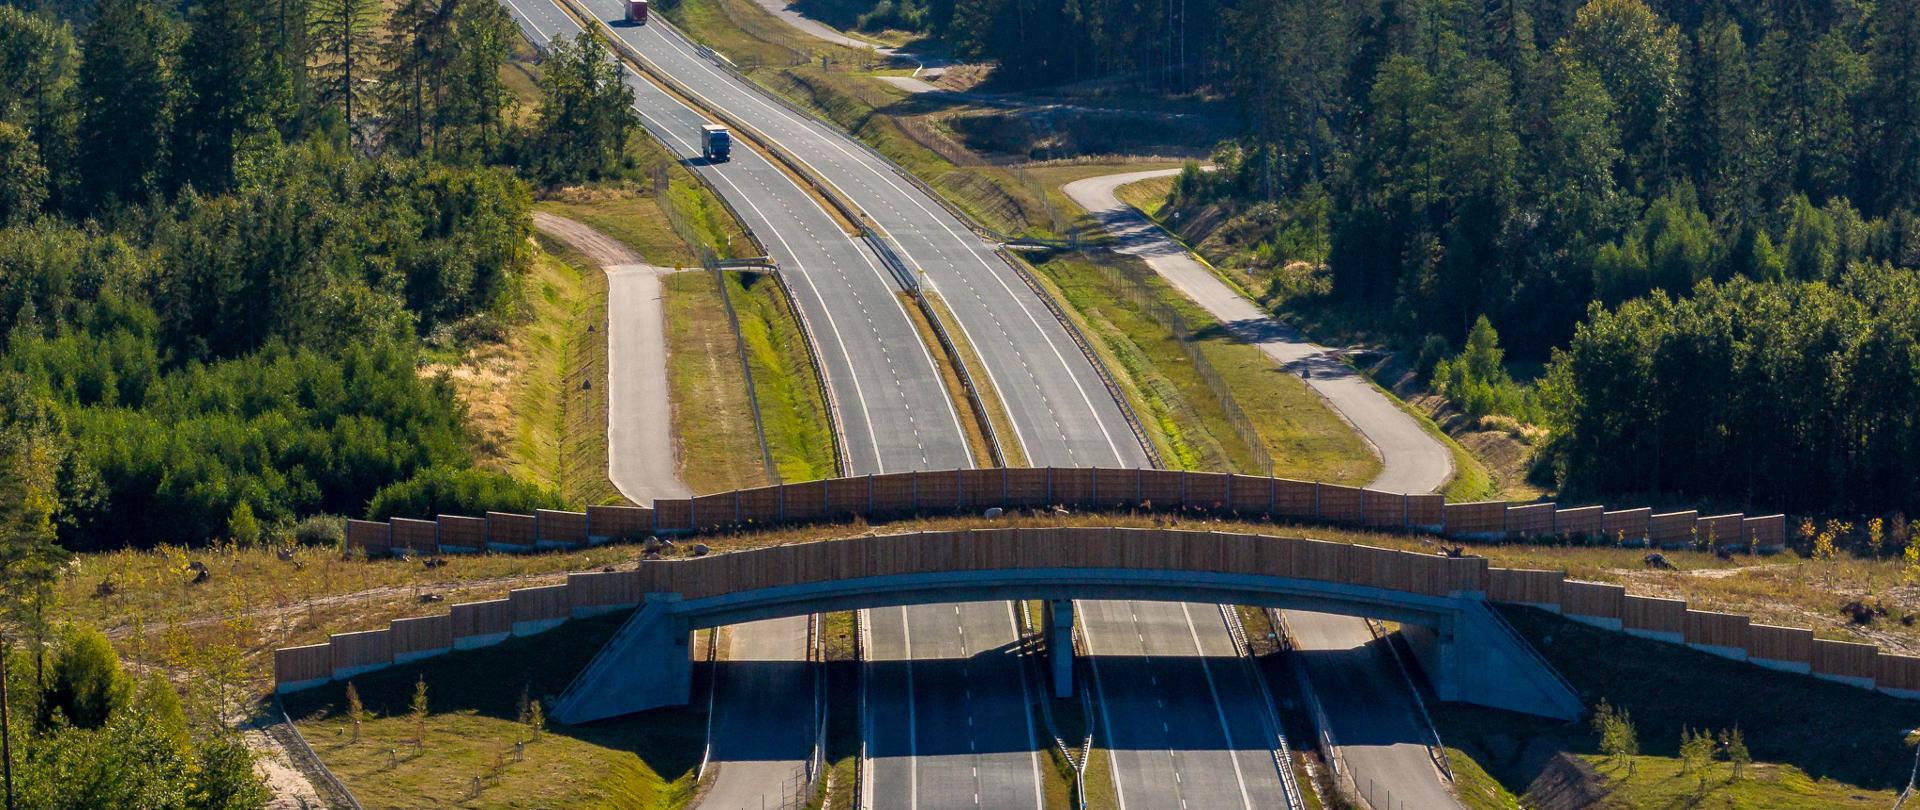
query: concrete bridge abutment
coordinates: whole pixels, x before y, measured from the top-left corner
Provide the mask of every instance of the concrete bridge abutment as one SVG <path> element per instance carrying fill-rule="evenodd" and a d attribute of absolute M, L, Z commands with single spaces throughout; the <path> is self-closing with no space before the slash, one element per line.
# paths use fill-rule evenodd
<path fill-rule="evenodd" d="M 1052 693 L 1056 699 L 1066 699 L 1074 697 L 1074 605 L 1072 599 L 1050 599 L 1045 602 L 1045 636 Z"/>

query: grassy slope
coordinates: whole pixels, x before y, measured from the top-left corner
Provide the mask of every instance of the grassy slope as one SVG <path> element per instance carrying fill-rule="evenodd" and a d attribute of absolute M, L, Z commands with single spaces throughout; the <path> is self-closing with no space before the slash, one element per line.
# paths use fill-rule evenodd
<path fill-rule="evenodd" d="M 1461 765 L 1468 758 L 1501 783 L 1476 782 L 1474 791 L 1463 791 L 1475 807 L 1510 807 L 1538 770 L 1542 751 L 1568 750 L 1593 767 L 1606 796 L 1598 806 L 1616 808 L 1724 807 L 1775 808 L 1887 806 L 1907 777 L 1914 751 L 1904 740 L 1908 730 L 1920 724 L 1920 704 L 1795 674 L 1779 673 L 1674 645 L 1638 639 L 1582 625 L 1531 608 L 1503 608 L 1511 620 L 1574 685 L 1589 705 L 1603 699 L 1633 715 L 1643 753 L 1632 770 L 1603 761 L 1591 732 L 1584 724 L 1562 725 L 1492 710 L 1452 705 L 1439 707 L 1435 718 Z M 1740 726 L 1757 763 L 1741 781 L 1731 782 L 1728 763 L 1715 762 L 1703 791 L 1698 773 L 1682 775 L 1676 753 L 1682 727 L 1727 729 Z M 1536 745 L 1536 756 L 1522 756 L 1527 745 Z"/>
<path fill-rule="evenodd" d="M 626 617 L 621 613 L 573 622 L 542 635 L 512 640 L 488 649 L 456 653 L 355 678 L 353 682 L 369 714 L 356 744 L 345 708 L 344 686 L 335 685 L 287 696 L 285 704 L 316 751 L 367 808 L 498 807 L 587 808 L 612 807 L 658 810 L 685 806 L 704 740 L 705 717 L 694 710 L 661 710 L 581 727 L 553 727 L 537 737 L 517 719 L 522 691 L 536 699 L 558 693 Z M 427 683 L 429 708 L 423 745 L 415 747 L 416 728 L 408 713 L 417 678 Z M 489 672 L 492 678 L 469 677 L 475 671 Z M 472 794 L 476 777 L 481 791 Z"/>
<path fill-rule="evenodd" d="M 1165 326 L 1131 304 L 1095 265 L 1083 258 L 1059 255 L 1034 265 L 1079 317 L 1081 327 L 1095 340 L 1170 466 L 1191 469 L 1229 469 L 1260 473 L 1239 434 L 1229 425 L 1219 400 L 1203 382 Z M 1156 297 L 1181 313 L 1195 331 L 1193 338 L 1233 391 L 1235 399 L 1258 428 L 1278 475 L 1362 484 L 1376 474 L 1379 464 L 1360 439 L 1299 380 L 1281 372 L 1256 348 L 1227 338 L 1210 316 L 1154 276 L 1151 280 Z M 1104 262 L 1134 262 L 1132 257 L 1106 255 Z"/>
<path fill-rule="evenodd" d="M 1404 402 L 1391 392 L 1377 386 L 1405 412 L 1412 416 L 1449 449 L 1453 459 L 1454 475 L 1441 490 L 1450 500 L 1468 501 L 1511 496 L 1516 497 L 1537 495 L 1537 491 L 1525 490 L 1510 493 L 1496 481 L 1486 465 L 1433 422 L 1428 415 Z M 1117 191 L 1117 196 L 1124 202 L 1142 211 L 1165 227 L 1166 202 L 1175 178 L 1170 176 L 1139 181 L 1122 186 Z M 1249 280 L 1241 273 L 1219 270 L 1215 265 L 1216 272 L 1223 280 L 1246 293 Z"/>
<path fill-rule="evenodd" d="M 595 329 L 605 320 L 606 286 L 602 273 L 582 272 L 583 262 L 557 246 L 543 241 L 528 272 L 517 281 L 518 296 L 505 340 L 473 345 L 447 370 L 469 412 L 469 424 L 478 438 L 478 463 L 556 489 L 572 503 L 621 502 L 620 496 L 606 477 L 605 342 Z"/>
<path fill-rule="evenodd" d="M 728 272 L 728 290 L 737 312 L 770 450 L 782 481 L 802 481 L 835 476 L 836 470 L 830 416 L 824 394 L 817 382 L 803 333 L 776 281 L 762 272 Z"/>
<path fill-rule="evenodd" d="M 726 315 L 719 288 L 711 274 L 696 271 L 671 275 L 663 280 L 668 340 L 669 380 L 682 480 L 697 493 L 765 485 L 768 481 L 736 342 Z"/>

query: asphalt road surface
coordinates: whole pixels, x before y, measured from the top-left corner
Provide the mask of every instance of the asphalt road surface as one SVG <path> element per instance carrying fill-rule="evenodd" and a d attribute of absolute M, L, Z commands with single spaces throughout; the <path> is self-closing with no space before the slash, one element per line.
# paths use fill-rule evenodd
<path fill-rule="evenodd" d="M 1120 185 L 1178 173 L 1176 168 L 1086 178 L 1064 186 L 1065 194 L 1090 212 L 1118 242 L 1118 251 L 1141 257 L 1162 277 L 1286 369 L 1311 372 L 1305 381 L 1366 438 L 1383 460 L 1381 472 L 1368 486 L 1389 492 L 1428 493 L 1444 486 L 1453 471 L 1450 451 L 1373 385 L 1326 348 L 1307 341 L 1296 329 L 1275 319 L 1224 282 L 1140 212 L 1119 200 L 1115 192 Z"/>
<path fill-rule="evenodd" d="M 1382 646 L 1361 626 L 1365 639 L 1354 638 L 1351 627 L 1361 621 L 1349 617 L 1288 610 L 1285 618 L 1299 646 L 1309 678 L 1328 717 L 1333 736 L 1361 794 L 1378 810 L 1430 810 L 1461 807 L 1425 748 L 1426 735 L 1403 676 Z"/>
<path fill-rule="evenodd" d="M 789 807 L 793 798 L 804 793 L 805 763 L 812 752 L 814 739 L 813 685 L 818 673 L 808 662 L 805 647 L 808 617 L 798 616 L 743 624 L 726 628 L 726 652 L 716 665 L 711 766 L 717 767 L 716 777 L 698 805 L 704 810 L 754 810 Z"/>
<path fill-rule="evenodd" d="M 695 134 L 707 120 L 648 81 L 627 73 L 644 126 L 689 166 L 707 176 L 764 243 L 789 280 L 819 348 L 834 406 L 838 408 L 851 474 L 970 467 L 970 457 L 955 409 L 929 354 L 896 295 L 898 289 L 869 250 L 847 234 L 796 182 L 750 148 L 736 148 L 730 161 L 712 166 L 700 158 Z M 573 36 L 579 29 L 551 0 L 509 0 L 509 7 L 530 37 L 543 44 L 556 35 Z M 652 29 L 620 27 L 623 34 Z"/>
<path fill-rule="evenodd" d="M 1129 809 L 1286 808 L 1285 791 L 1272 750 L 1277 720 L 1270 715 L 1251 666 L 1239 656 L 1219 605 L 1154 602 L 1081 602 L 1078 613 L 1094 679 L 1099 744 L 1110 751 L 1111 774 L 1120 807 Z"/>
<path fill-rule="evenodd" d="M 534 225 L 541 231 L 568 244 L 599 265 L 608 278 L 606 338 L 608 342 L 608 477 L 621 494 L 635 503 L 647 505 L 657 499 L 688 497 L 689 490 L 679 477 L 672 428 L 660 276 L 672 270 L 651 265 L 630 248 L 581 223 L 544 212 L 534 212 Z"/>
<path fill-rule="evenodd" d="M 661 69 L 681 80 L 706 103 L 735 115 L 775 141 L 848 198 L 895 240 L 909 265 L 918 269 L 928 289 L 942 295 L 960 330 L 980 356 L 985 374 L 1010 413 L 1015 435 L 1001 440 L 1021 447 L 1032 463 L 1080 466 L 1143 465 L 1146 459 L 1118 406 L 1067 332 L 1011 267 L 994 252 L 994 244 L 975 234 L 932 198 L 847 135 L 811 117 L 795 113 L 699 55 L 693 44 L 666 25 L 615 28 L 620 37 Z M 598 13 L 611 19 L 621 12 L 619 0 L 583 0 Z"/>
<path fill-rule="evenodd" d="M 865 807 L 886 810 L 1041 810 L 1041 757 L 1024 666 L 1014 649 L 1019 633 L 1012 602 L 987 602 L 883 608 L 865 611 L 867 783 L 862 792 Z"/>

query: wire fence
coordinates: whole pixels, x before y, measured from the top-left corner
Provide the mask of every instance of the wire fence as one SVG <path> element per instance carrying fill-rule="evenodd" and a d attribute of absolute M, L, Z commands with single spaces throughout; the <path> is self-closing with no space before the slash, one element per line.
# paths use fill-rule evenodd
<path fill-rule="evenodd" d="M 1102 274 L 1127 302 L 1167 328 L 1208 390 L 1220 403 L 1227 422 L 1249 454 L 1254 466 L 1248 473 L 1272 475 L 1273 461 L 1255 424 L 1245 413 L 1224 377 L 1200 348 L 1187 319 L 1157 295 L 1151 283 L 1152 273 L 1132 263 L 1103 262 L 1096 264 Z"/>
<path fill-rule="evenodd" d="M 317 776 L 320 783 L 313 785 L 324 801 L 336 810 L 363 810 L 362 805 L 346 786 L 323 762 L 290 718 L 279 699 L 276 695 L 273 700 L 273 710 L 278 716 L 278 720 L 263 731 L 276 740 L 288 754 L 295 768 L 310 779 Z"/>

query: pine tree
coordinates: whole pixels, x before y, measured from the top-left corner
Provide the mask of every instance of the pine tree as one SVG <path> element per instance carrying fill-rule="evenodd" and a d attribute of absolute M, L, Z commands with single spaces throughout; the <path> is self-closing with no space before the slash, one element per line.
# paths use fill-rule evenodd
<path fill-rule="evenodd" d="M 417 680 L 410 707 L 410 716 L 414 732 L 414 744 L 417 749 L 424 748 L 424 741 L 426 733 L 426 723 L 429 711 L 428 690 L 422 673 Z"/>
<path fill-rule="evenodd" d="M 279 116 L 286 111 L 290 83 L 283 62 L 270 48 L 260 19 L 261 7 L 245 0 L 201 0 L 190 11 L 188 37 L 182 49 L 181 67 L 188 98 L 174 124 L 174 154 L 178 185 L 190 185 L 203 192 L 226 191 L 234 186 L 239 159 L 262 148 L 275 131 Z"/>
<path fill-rule="evenodd" d="M 347 712 L 351 725 L 351 742 L 355 744 L 360 743 L 362 726 L 365 718 L 365 708 L 355 685 L 350 681 L 346 685 L 345 696 L 347 703 Z"/>
<path fill-rule="evenodd" d="M 1728 733 L 1727 738 L 1726 748 L 1731 766 L 1731 781 L 1737 781 L 1743 778 L 1745 769 L 1751 762 L 1751 755 L 1744 738 L 1742 731 L 1737 726 Z"/>
<path fill-rule="evenodd" d="M 340 112 L 351 142 L 356 131 L 355 122 L 365 109 L 357 103 L 366 94 L 363 88 L 371 73 L 367 65 L 373 55 L 380 8 L 378 0 L 314 0 L 311 10 L 310 33 L 319 60 L 314 69 L 314 78 L 320 89 L 318 96 L 322 104 L 337 108 Z"/>
<path fill-rule="evenodd" d="M 111 204 L 141 202 L 158 189 L 169 154 L 168 140 L 177 96 L 177 53 L 180 35 L 178 23 L 159 6 L 140 0 L 102 0 L 98 16 L 85 32 L 83 59 L 76 84 L 82 111 L 78 135 L 79 203 L 89 212 Z"/>

